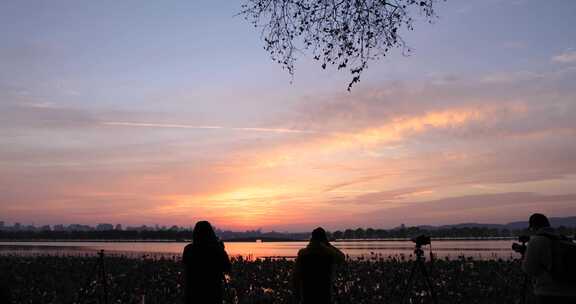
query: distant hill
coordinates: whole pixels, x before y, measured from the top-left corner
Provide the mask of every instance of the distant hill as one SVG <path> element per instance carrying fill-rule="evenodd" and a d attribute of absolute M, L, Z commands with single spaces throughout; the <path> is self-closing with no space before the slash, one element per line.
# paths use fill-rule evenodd
<path fill-rule="evenodd" d="M 456 228 L 486 228 L 501 229 L 518 230 L 523 229 L 528 227 L 528 221 L 517 221 L 504 224 L 475 223 L 463 223 L 450 225 L 434 226 L 427 225 L 417 226 L 422 229 L 431 230 L 445 229 Z M 549 218 L 551 223 L 552 227 L 558 227 L 562 226 L 567 227 L 576 227 L 576 215 L 571 217 L 553 217 Z"/>
<path fill-rule="evenodd" d="M 549 219 L 551 223 L 552 227 L 558 227 L 562 226 L 567 227 L 576 227 L 576 216 L 571 216 L 573 217 L 553 217 L 549 218 Z M 528 225 L 528 221 L 519 221 L 517 222 L 513 222 L 506 224 L 506 228 L 511 229 L 522 229 L 527 227 Z"/>

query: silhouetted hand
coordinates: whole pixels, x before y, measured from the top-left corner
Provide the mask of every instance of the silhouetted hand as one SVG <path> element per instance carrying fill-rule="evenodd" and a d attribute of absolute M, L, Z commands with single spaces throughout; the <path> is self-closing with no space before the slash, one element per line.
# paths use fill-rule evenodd
<path fill-rule="evenodd" d="M 516 252 L 522 254 L 520 255 L 524 255 L 524 254 L 526 250 L 526 245 L 515 243 L 512 244 L 512 249 Z"/>

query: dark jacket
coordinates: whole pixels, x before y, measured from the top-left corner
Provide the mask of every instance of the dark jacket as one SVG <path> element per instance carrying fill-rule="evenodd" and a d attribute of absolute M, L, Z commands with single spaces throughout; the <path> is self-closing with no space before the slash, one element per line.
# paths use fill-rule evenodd
<path fill-rule="evenodd" d="M 568 284 L 563 284 L 555 282 L 549 272 L 551 268 L 552 254 L 552 239 L 544 235 L 549 235 L 553 237 L 559 237 L 552 228 L 546 227 L 539 230 L 530 238 L 522 265 L 523 270 L 532 277 L 534 288 L 534 294 L 538 295 L 557 296 L 576 296 L 576 288 Z"/>
<path fill-rule="evenodd" d="M 302 303 L 307 304 L 311 303 L 318 304 L 332 303 L 332 284 L 335 265 L 345 262 L 345 256 L 341 251 L 328 243 L 320 242 L 310 242 L 307 247 L 300 250 L 296 259 L 296 263 L 294 273 L 294 286 L 296 290 L 296 294 Z"/>
<path fill-rule="evenodd" d="M 184 249 L 183 256 L 185 283 L 185 288 L 184 292 L 186 304 L 196 303 L 201 304 L 218 304 L 222 303 L 223 295 L 223 288 L 224 272 L 229 272 L 231 267 L 230 261 L 222 242 L 212 242 L 204 244 L 189 244 Z"/>

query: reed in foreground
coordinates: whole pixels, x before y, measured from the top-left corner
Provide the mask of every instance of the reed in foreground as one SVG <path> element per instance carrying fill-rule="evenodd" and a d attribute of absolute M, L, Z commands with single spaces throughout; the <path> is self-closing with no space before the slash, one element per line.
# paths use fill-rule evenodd
<path fill-rule="evenodd" d="M 182 264 L 178 257 L 154 257 L 144 256 L 137 258 L 118 255 L 99 258 L 93 255 L 79 256 L 10 256 L 0 256 L 0 273 L 4 289 L 9 291 L 12 303 L 179 303 L 182 298 Z M 435 260 L 433 264 L 427 263 L 432 283 L 440 303 L 517 303 L 520 298 L 523 277 L 518 260 L 476 260 L 469 258 Z M 373 255 L 349 260 L 336 272 L 334 296 L 335 303 L 400 303 L 414 262 L 408 257 L 401 256 L 389 257 Z M 291 280 L 294 261 L 286 259 L 256 259 L 232 258 L 232 274 L 227 278 L 224 299 L 225 303 L 294 303 Z M 416 277 L 406 294 L 408 303 L 430 303 L 423 278 Z"/>

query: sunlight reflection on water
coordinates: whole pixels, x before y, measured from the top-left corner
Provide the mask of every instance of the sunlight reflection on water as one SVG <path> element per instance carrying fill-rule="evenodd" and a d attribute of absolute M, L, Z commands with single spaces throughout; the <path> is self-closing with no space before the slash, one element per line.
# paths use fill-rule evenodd
<path fill-rule="evenodd" d="M 91 252 L 102 249 L 111 252 L 119 252 L 133 254 L 157 254 L 180 255 L 187 242 L 138 242 L 0 242 L 0 254 L 40 254 L 47 253 L 70 254 Z M 448 240 L 444 241 L 433 241 L 432 250 L 439 257 L 451 257 L 464 256 L 478 258 L 507 258 L 514 257 L 514 253 L 510 250 L 513 240 Z M 226 242 L 225 246 L 228 253 L 233 256 L 241 255 L 247 257 L 295 257 L 299 249 L 305 247 L 308 242 Z M 341 241 L 332 243 L 348 255 L 353 257 L 375 255 L 389 256 L 401 254 L 410 255 L 413 250 L 413 243 L 409 241 Z M 425 247 L 427 253 L 428 247 Z"/>

